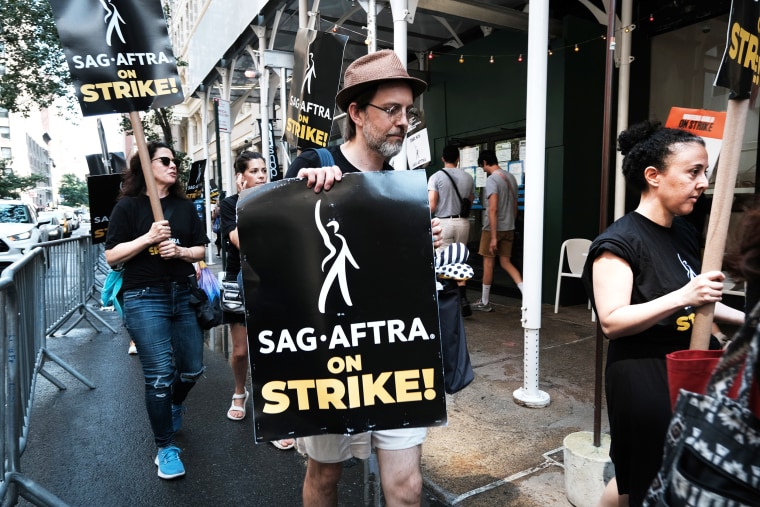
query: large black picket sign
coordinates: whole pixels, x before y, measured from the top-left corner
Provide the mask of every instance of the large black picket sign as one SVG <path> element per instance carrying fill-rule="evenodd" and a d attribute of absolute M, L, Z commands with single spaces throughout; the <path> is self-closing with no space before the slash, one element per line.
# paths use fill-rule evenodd
<path fill-rule="evenodd" d="M 160 0 L 50 0 L 58 31 L 81 108 L 83 116 L 140 111 L 183 103 L 183 95 L 162 6 Z"/>
<path fill-rule="evenodd" d="M 330 433 L 351 434 L 369 430 L 441 425 L 446 419 L 432 241 L 424 170 L 348 174 L 329 191 L 316 194 L 301 180 L 282 180 L 243 193 L 238 204 L 238 223 L 248 319 L 248 333 L 256 441 L 263 442 L 285 437 Z"/>
<path fill-rule="evenodd" d="M 752 98 L 754 102 L 760 80 L 760 71 L 757 67 L 758 37 L 758 20 L 760 16 L 760 4 L 755 0 L 732 0 L 726 47 L 715 81 L 715 85 L 730 89 L 730 98 L 737 100 Z"/>

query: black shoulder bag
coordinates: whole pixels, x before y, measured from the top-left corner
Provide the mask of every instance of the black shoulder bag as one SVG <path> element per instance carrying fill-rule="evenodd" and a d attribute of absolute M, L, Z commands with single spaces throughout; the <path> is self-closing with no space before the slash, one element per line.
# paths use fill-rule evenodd
<path fill-rule="evenodd" d="M 470 200 L 466 198 L 462 198 L 455 181 L 451 175 L 444 169 L 440 170 L 451 180 L 453 187 L 461 205 L 460 209 L 459 216 L 463 218 L 468 218 L 470 214 L 472 204 Z"/>
<path fill-rule="evenodd" d="M 198 323 L 201 329 L 207 330 L 222 324 L 222 310 L 220 302 L 220 298 L 215 298 L 213 301 L 209 300 L 208 296 L 204 290 L 198 286 L 196 274 L 194 273 L 187 276 L 190 293 L 189 305 L 195 312 Z M 164 212 L 164 219 L 168 221 L 172 216 L 174 209 L 173 204 L 170 199 Z"/>

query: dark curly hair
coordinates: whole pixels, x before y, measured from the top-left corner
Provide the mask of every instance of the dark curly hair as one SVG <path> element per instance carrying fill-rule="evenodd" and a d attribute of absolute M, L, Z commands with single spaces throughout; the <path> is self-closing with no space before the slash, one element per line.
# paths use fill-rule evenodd
<path fill-rule="evenodd" d="M 261 153 L 250 151 L 244 151 L 239 154 L 234 163 L 234 167 L 235 173 L 244 173 L 247 168 L 249 160 L 264 159 Z"/>
<path fill-rule="evenodd" d="M 624 157 L 622 170 L 628 184 L 642 191 L 648 187 L 643 173 L 647 167 L 652 166 L 663 172 L 667 169 L 667 160 L 673 153 L 672 146 L 676 144 L 689 143 L 705 144 L 701 138 L 683 130 L 668 128 L 663 128 L 660 122 L 652 121 L 646 121 L 633 125 L 618 135 L 618 149 Z"/>
<path fill-rule="evenodd" d="M 147 193 L 147 188 L 143 171 L 139 155 L 136 151 L 131 157 L 129 161 L 129 165 L 124 175 L 120 197 L 128 196 L 132 197 L 136 197 Z M 157 150 L 161 148 L 166 148 L 172 152 L 172 157 L 176 159 L 176 154 L 173 148 L 164 142 L 156 141 L 152 141 L 147 144 L 149 158 L 153 159 Z M 186 199 L 186 194 L 178 177 L 175 182 L 169 189 L 169 193 L 177 198 Z"/>

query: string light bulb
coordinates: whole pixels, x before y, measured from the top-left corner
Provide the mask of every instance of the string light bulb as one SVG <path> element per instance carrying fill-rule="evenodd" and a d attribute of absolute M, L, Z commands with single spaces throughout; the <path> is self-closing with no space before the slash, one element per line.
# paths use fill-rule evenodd
<path fill-rule="evenodd" d="M 629 33 L 630 31 L 630 27 L 628 26 L 626 26 L 624 30 L 626 32 L 624 33 Z"/>
<path fill-rule="evenodd" d="M 463 55 L 460 55 L 459 62 L 460 64 L 464 63 L 464 59 Z"/>
<path fill-rule="evenodd" d="M 334 25 L 332 29 L 333 34 L 334 33 L 337 33 L 338 29 L 338 26 L 336 25 Z"/>
<path fill-rule="evenodd" d="M 577 43 L 574 46 L 574 52 L 578 53 L 580 49 Z"/>
<path fill-rule="evenodd" d="M 489 63 L 490 62 L 492 65 L 494 62 L 494 58 L 492 54 L 490 57 Z"/>
<path fill-rule="evenodd" d="M 523 61 L 523 55 L 521 54 L 519 54 L 517 61 L 520 63 L 524 62 Z"/>
<path fill-rule="evenodd" d="M 653 13 L 650 13 L 649 20 L 651 22 L 655 21 L 654 20 L 654 18 Z"/>
<path fill-rule="evenodd" d="M 428 55 L 428 59 L 431 60 L 433 59 L 433 52 L 431 51 L 429 51 Z"/>
<path fill-rule="evenodd" d="M 548 55 L 551 56 L 553 55 L 553 52 L 551 48 L 549 48 L 548 51 Z"/>

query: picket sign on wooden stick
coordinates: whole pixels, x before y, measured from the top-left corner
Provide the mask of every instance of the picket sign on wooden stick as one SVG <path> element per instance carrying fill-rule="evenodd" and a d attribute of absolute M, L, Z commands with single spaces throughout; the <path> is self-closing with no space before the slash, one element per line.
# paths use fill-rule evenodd
<path fill-rule="evenodd" d="M 150 203 L 154 219 L 154 221 L 160 221 L 164 219 L 163 213 L 152 169 L 151 161 L 146 142 L 139 112 L 130 110 L 129 115 L 136 143 Z"/>
<path fill-rule="evenodd" d="M 749 99 L 728 100 L 723 142 L 720 155 L 708 225 L 702 268 L 702 272 L 721 270 L 725 248 L 736 180 L 749 104 Z M 697 310 L 691 336 L 690 349 L 708 349 L 714 312 L 714 302 L 700 306 Z"/>

